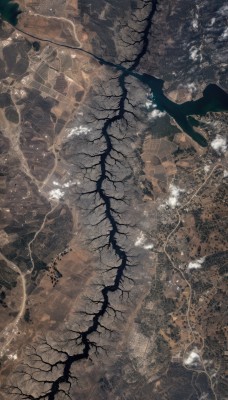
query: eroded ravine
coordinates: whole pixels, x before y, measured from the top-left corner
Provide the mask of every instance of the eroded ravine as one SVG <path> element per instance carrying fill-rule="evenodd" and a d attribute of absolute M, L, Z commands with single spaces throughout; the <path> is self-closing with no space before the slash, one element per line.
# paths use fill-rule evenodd
<path fill-rule="evenodd" d="M 47 378 L 43 383 L 49 385 L 49 389 L 45 393 L 35 397 L 32 395 L 23 393 L 23 389 L 18 389 L 21 396 L 26 396 L 30 399 L 43 399 L 54 400 L 61 393 L 70 398 L 71 374 L 71 367 L 75 362 L 88 358 L 93 347 L 97 350 L 100 347 L 89 337 L 100 329 L 108 329 L 101 324 L 102 317 L 112 308 L 110 301 L 110 294 L 118 292 L 122 295 L 125 291 L 123 285 L 127 269 L 133 266 L 131 256 L 119 240 L 120 234 L 126 234 L 122 231 L 130 229 L 128 223 L 117 218 L 118 212 L 116 205 L 126 200 L 116 198 L 108 192 L 105 188 L 107 181 L 114 185 L 118 184 L 121 180 L 116 179 L 110 170 L 110 159 L 115 165 L 126 157 L 124 152 L 114 146 L 118 139 L 111 131 L 114 125 L 127 120 L 127 115 L 133 113 L 127 109 L 127 100 L 128 92 L 126 83 L 126 79 L 139 64 L 142 58 L 146 53 L 149 41 L 148 37 L 150 33 L 153 17 L 156 11 L 157 0 L 154 1 L 145 1 L 142 6 L 149 9 L 146 17 L 144 20 L 145 26 L 140 38 L 141 42 L 141 48 L 137 56 L 130 60 L 131 65 L 128 69 L 119 67 L 120 73 L 117 81 L 120 91 L 118 103 L 113 116 L 105 118 L 101 130 L 101 135 L 103 142 L 103 149 L 98 156 L 99 163 L 95 157 L 94 165 L 89 168 L 96 168 L 99 166 L 99 174 L 97 180 L 92 182 L 95 186 L 93 190 L 84 190 L 80 195 L 81 198 L 92 196 L 99 198 L 100 205 L 103 209 L 103 213 L 100 220 L 96 223 L 97 227 L 105 220 L 109 227 L 109 232 L 104 245 L 116 257 L 116 265 L 111 269 L 115 272 L 112 284 L 105 285 L 100 292 L 99 308 L 92 316 L 92 320 L 86 330 L 74 332 L 74 338 L 75 344 L 81 346 L 82 350 L 80 353 L 71 355 L 66 351 L 56 350 L 59 355 L 64 357 L 64 360 L 61 359 L 53 364 L 46 362 L 40 366 L 40 371 L 44 371 L 47 366 L 50 371 L 55 367 L 62 367 L 62 372 L 60 376 L 52 381 Z M 70 385 L 66 390 L 61 388 L 63 383 Z M 90 214 L 95 210 L 89 209 Z"/>
<path fill-rule="evenodd" d="M 118 160 L 126 158 L 126 154 L 117 148 L 115 143 L 120 137 L 113 137 L 112 129 L 115 124 L 127 119 L 127 115 L 132 113 L 126 107 L 128 94 L 128 90 L 126 81 L 129 76 L 134 77 L 143 83 L 150 87 L 151 91 L 157 93 L 156 101 L 161 109 L 167 111 L 177 122 L 178 118 L 172 110 L 172 105 L 176 104 L 165 98 L 163 91 L 163 85 L 162 81 L 150 76 L 141 74 L 134 72 L 138 67 L 143 56 L 147 53 L 148 39 L 151 29 L 152 19 L 156 10 L 157 2 L 144 1 L 144 6 L 150 8 L 146 18 L 144 20 L 145 25 L 141 37 L 141 47 L 137 55 L 130 60 L 126 59 L 120 65 L 116 65 L 81 49 L 76 49 L 84 52 L 93 57 L 101 63 L 118 71 L 119 75 L 117 80 L 120 91 L 118 105 L 113 112 L 114 116 L 102 118 L 103 125 L 100 129 L 100 134 L 103 140 L 100 152 L 94 156 L 86 155 L 94 160 L 94 164 L 89 168 L 99 168 L 99 174 L 96 180 L 90 179 L 90 183 L 94 185 L 94 188 L 83 191 L 80 195 L 82 199 L 91 196 L 94 198 L 99 198 L 99 202 L 94 209 L 90 207 L 89 212 L 93 212 L 98 208 L 104 209 L 101 213 L 101 217 L 95 225 L 96 228 L 105 220 L 108 226 L 108 235 L 102 235 L 107 242 L 99 247 L 103 248 L 106 247 L 116 256 L 117 263 L 112 269 L 115 274 L 112 284 L 105 284 L 102 290 L 100 290 L 100 300 L 96 302 L 99 306 L 97 311 L 92 314 L 84 313 L 92 317 L 87 329 L 74 331 L 74 338 L 75 346 L 82 347 L 80 353 L 71 355 L 65 350 L 52 349 L 60 358 L 54 364 L 49 361 L 40 366 L 40 371 L 47 372 L 59 367 L 61 372 L 59 378 L 48 378 L 41 382 L 50 387 L 45 393 L 38 396 L 23 393 L 23 389 L 20 389 L 19 394 L 22 398 L 55 400 L 61 392 L 66 398 L 70 398 L 71 374 L 72 365 L 78 361 L 88 359 L 91 354 L 93 349 L 97 350 L 99 346 L 91 337 L 100 328 L 105 329 L 101 321 L 111 306 L 110 299 L 112 293 L 123 292 L 124 290 L 122 285 L 124 281 L 127 269 L 131 267 L 131 256 L 119 240 L 120 235 L 123 233 L 122 229 L 128 230 L 129 226 L 125 220 L 120 222 L 117 217 L 118 209 L 117 204 L 123 201 L 110 195 L 106 188 L 106 184 L 109 180 L 115 186 L 119 181 L 113 178 L 109 168 L 110 164 L 110 159 L 116 164 Z M 63 389 L 61 384 L 69 384 L 69 389 Z M 183 123 L 187 123 L 186 115 L 182 112 L 182 117 L 186 119 Z M 124 67 L 123 63 L 129 63 L 130 67 Z M 186 126 L 179 124 L 185 132 Z M 34 381 L 39 382 L 35 379 L 31 372 L 31 377 Z M 95 236 L 92 240 L 97 240 L 100 236 Z M 115 206 L 113 206 L 113 198 L 115 201 Z M 204 145 L 207 143 L 203 142 L 200 144 Z"/>

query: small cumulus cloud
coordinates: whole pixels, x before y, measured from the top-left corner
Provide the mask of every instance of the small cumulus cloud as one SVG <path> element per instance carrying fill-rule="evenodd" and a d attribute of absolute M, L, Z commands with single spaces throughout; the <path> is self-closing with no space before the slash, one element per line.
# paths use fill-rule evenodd
<path fill-rule="evenodd" d="M 11 353 L 13 354 L 9 354 L 8 357 L 7 355 L 8 359 L 13 360 L 17 360 L 18 356 L 17 357 L 17 353 Z"/>
<path fill-rule="evenodd" d="M 50 191 L 49 194 L 49 199 L 59 200 L 59 199 L 64 197 L 65 193 L 65 191 L 69 188 L 73 186 L 79 186 L 81 185 L 81 181 L 77 179 L 73 180 L 69 180 L 68 182 L 63 183 L 59 183 L 59 182 L 54 180 L 52 183 L 55 188 Z"/>
<path fill-rule="evenodd" d="M 77 179 L 75 180 L 68 180 L 70 181 L 63 183 L 59 183 L 58 181 L 54 181 L 51 183 L 55 186 L 57 186 L 63 188 L 67 188 L 77 185 L 79 185 L 77 186 L 81 185 L 81 181 Z M 55 191 L 56 193 L 56 190 Z"/>
<path fill-rule="evenodd" d="M 211 142 L 211 146 L 217 153 L 222 154 L 220 153 L 225 153 L 227 149 L 227 139 L 222 136 L 218 134 L 217 134 L 214 140 Z"/>
<path fill-rule="evenodd" d="M 54 189 L 49 192 L 49 198 L 52 199 L 59 199 L 63 197 L 64 196 L 64 192 L 61 189 L 57 188 L 59 189 Z"/>
<path fill-rule="evenodd" d="M 155 246 L 151 243 L 149 244 L 147 244 L 142 247 L 146 250 L 149 250 L 153 248 Z"/>
<path fill-rule="evenodd" d="M 136 239 L 135 243 L 134 243 L 136 247 L 138 247 L 142 245 L 143 245 L 143 244 L 145 240 L 145 236 L 143 232 L 141 231 L 139 235 Z"/>
<path fill-rule="evenodd" d="M 197 353 L 196 351 L 191 351 L 187 358 L 184 359 L 184 364 L 188 366 L 190 366 L 195 363 L 200 361 L 200 357 Z"/>
<path fill-rule="evenodd" d="M 209 25 L 212 26 L 213 26 L 216 20 L 213 16 L 213 18 L 211 20 Z"/>
<path fill-rule="evenodd" d="M 194 46 L 192 46 L 189 51 L 189 58 L 194 61 L 202 61 L 202 54 L 201 54 L 199 49 Z"/>
<path fill-rule="evenodd" d="M 152 108 L 153 107 L 153 103 L 152 100 L 148 99 L 145 104 L 146 109 L 148 110 Z"/>
<path fill-rule="evenodd" d="M 67 136 L 68 138 L 73 136 L 86 135 L 91 131 L 91 129 L 85 126 L 81 125 L 79 127 L 75 127 L 69 130 L 68 136 Z"/>
<path fill-rule="evenodd" d="M 225 5 L 221 7 L 218 11 L 218 13 L 224 15 L 224 16 L 228 16 L 228 5 Z"/>
<path fill-rule="evenodd" d="M 166 203 L 169 206 L 174 209 L 178 204 L 179 206 L 179 200 L 180 194 L 184 192 L 186 190 L 179 188 L 173 184 L 170 184 L 169 188 L 170 194 L 170 195 Z"/>
<path fill-rule="evenodd" d="M 156 118 L 160 118 L 166 115 L 166 112 L 162 112 L 157 109 L 154 109 L 151 113 L 150 111 L 149 118 L 151 119 Z"/>
<path fill-rule="evenodd" d="M 187 84 L 187 87 L 190 92 L 193 93 L 197 91 L 197 87 L 196 84 L 192 83 L 188 83 L 190 84 Z"/>
<path fill-rule="evenodd" d="M 200 397 L 199 400 L 209 400 L 208 393 L 205 393 L 203 392 Z"/>
<path fill-rule="evenodd" d="M 203 257 L 199 259 L 191 262 L 189 263 L 187 269 L 190 270 L 195 269 L 199 269 L 201 268 L 203 263 L 204 263 L 206 257 Z"/>
<path fill-rule="evenodd" d="M 147 96 L 147 100 L 145 104 L 146 109 L 149 110 L 153 108 L 157 108 L 157 104 L 154 101 L 152 94 L 148 94 Z"/>
<path fill-rule="evenodd" d="M 145 249 L 146 250 L 150 250 L 155 246 L 151 243 L 146 243 L 147 241 L 147 239 L 144 233 L 141 231 L 139 234 L 139 235 L 136 239 L 135 243 L 133 244 L 137 247 L 141 247 Z"/>
<path fill-rule="evenodd" d="M 158 108 L 157 104 L 153 101 L 153 97 L 152 96 L 148 96 L 148 98 L 145 104 L 145 108 L 149 111 L 150 111 L 148 115 L 149 115 L 149 119 L 159 118 L 164 116 L 165 114 L 166 116 L 166 112 L 161 112 Z"/>
<path fill-rule="evenodd" d="M 199 16 L 200 15 L 196 14 L 194 20 L 193 18 L 192 25 L 194 30 L 198 30 L 199 25 L 198 20 Z"/>
<path fill-rule="evenodd" d="M 225 39 L 227 39 L 228 37 L 228 26 L 223 32 L 221 36 L 220 37 L 220 38 Z"/>
<path fill-rule="evenodd" d="M 81 181 L 79 180 L 70 181 L 72 180 L 69 181 L 63 184 L 63 187 L 68 188 L 75 185 L 79 185 L 77 186 L 81 185 Z"/>

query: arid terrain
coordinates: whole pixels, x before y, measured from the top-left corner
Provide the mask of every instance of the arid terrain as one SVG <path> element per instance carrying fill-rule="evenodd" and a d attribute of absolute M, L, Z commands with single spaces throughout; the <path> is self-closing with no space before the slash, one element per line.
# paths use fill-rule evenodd
<path fill-rule="evenodd" d="M 0 18 L 0 349 L 0 400 L 226 400 L 228 391 L 227 370 L 227 182 L 227 130 L 228 120 L 227 69 L 228 9 L 225 0 L 206 0 L 187 2 L 180 0 L 109 0 L 50 0 L 45 2 L 17 0 L 20 11 L 15 26 Z"/>

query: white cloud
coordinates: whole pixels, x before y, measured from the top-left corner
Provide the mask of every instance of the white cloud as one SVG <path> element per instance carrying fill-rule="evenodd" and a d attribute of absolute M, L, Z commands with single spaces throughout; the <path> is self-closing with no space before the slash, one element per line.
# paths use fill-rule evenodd
<path fill-rule="evenodd" d="M 145 245 L 142 247 L 146 250 L 152 249 L 154 246 L 151 242 L 150 244 Z"/>
<path fill-rule="evenodd" d="M 206 257 L 203 257 L 199 259 L 191 262 L 189 263 L 187 268 L 188 270 L 195 269 L 199 269 L 201 268 L 203 263 L 204 263 Z"/>
<path fill-rule="evenodd" d="M 190 59 L 195 60 L 193 61 L 197 60 L 198 56 L 198 51 L 195 47 L 191 47 L 190 51 L 189 49 L 190 55 Z"/>
<path fill-rule="evenodd" d="M 198 29 L 198 14 L 196 14 L 196 15 L 192 22 L 193 29 L 196 30 Z"/>
<path fill-rule="evenodd" d="M 152 93 L 148 93 L 147 96 L 147 100 L 145 104 L 146 109 L 148 110 L 152 108 L 157 108 L 157 104 L 155 103 L 153 98 Z"/>
<path fill-rule="evenodd" d="M 166 115 L 166 112 L 162 112 L 157 109 L 154 109 L 149 115 L 150 120 L 152 118 L 158 118 L 162 117 Z"/>
<path fill-rule="evenodd" d="M 8 359 L 13 360 L 17 360 L 18 356 L 17 358 L 17 353 L 13 353 L 15 354 L 10 354 L 8 355 Z"/>
<path fill-rule="evenodd" d="M 68 188 L 75 185 L 80 185 L 81 183 L 81 181 L 77 180 L 71 181 L 71 180 L 63 184 L 63 188 L 64 187 Z"/>
<path fill-rule="evenodd" d="M 134 243 L 136 247 L 142 246 L 144 243 L 146 239 L 144 233 L 141 231 L 139 235 L 136 239 L 135 243 Z"/>
<path fill-rule="evenodd" d="M 211 146 L 217 153 L 222 154 L 220 153 L 225 153 L 227 149 L 227 143 L 226 138 L 222 137 L 221 135 L 217 134 L 215 138 L 211 143 Z"/>
<path fill-rule="evenodd" d="M 170 184 L 169 188 L 170 194 L 170 195 L 166 203 L 168 205 L 172 208 L 174 209 L 178 204 L 179 206 L 179 201 L 178 201 L 180 194 L 184 192 L 184 189 L 181 189 L 174 185 L 175 184 Z"/>
<path fill-rule="evenodd" d="M 151 243 L 148 243 L 146 244 L 147 239 L 146 238 L 145 234 L 141 231 L 134 244 L 137 247 L 141 247 L 145 249 L 145 250 L 149 250 L 153 248 L 155 246 Z"/>
<path fill-rule="evenodd" d="M 205 393 L 203 392 L 200 397 L 199 400 L 209 400 L 208 395 L 208 393 Z"/>
<path fill-rule="evenodd" d="M 193 60 L 194 61 L 198 61 L 198 60 L 202 61 L 202 56 L 199 49 L 198 49 L 194 46 L 192 46 L 189 51 L 189 58 Z"/>
<path fill-rule="evenodd" d="M 54 181 L 51 183 L 55 186 L 62 186 L 62 188 L 68 188 L 75 185 L 80 185 L 81 183 L 81 181 L 77 179 L 75 180 L 70 180 L 67 182 L 62 184 L 58 183 L 60 182 Z M 64 194 L 63 191 L 62 193 Z M 56 193 L 56 190 L 55 191 Z"/>
<path fill-rule="evenodd" d="M 145 104 L 146 109 L 149 110 L 153 105 L 153 104 L 152 100 L 150 100 L 148 99 Z"/>
<path fill-rule="evenodd" d="M 187 84 L 187 86 L 188 90 L 192 93 L 196 91 L 197 90 L 197 86 L 193 83 L 191 83 Z"/>
<path fill-rule="evenodd" d="M 68 137 L 83 135 L 87 135 L 91 130 L 91 129 L 85 126 L 81 125 L 79 127 L 75 127 L 69 130 L 69 132 Z"/>
<path fill-rule="evenodd" d="M 216 19 L 214 18 L 212 18 L 210 22 L 210 26 L 213 26 L 215 22 Z"/>
<path fill-rule="evenodd" d="M 147 115 L 149 115 L 149 119 L 155 118 L 159 118 L 164 116 L 165 114 L 166 116 L 166 112 L 162 112 L 156 107 L 158 107 L 156 103 L 154 103 L 153 98 L 148 96 L 148 98 L 145 104 L 146 109 L 149 110 L 154 109 Z"/>
<path fill-rule="evenodd" d="M 59 189 L 54 189 L 49 192 L 49 197 L 52 199 L 59 199 L 63 197 L 64 196 L 64 192 L 62 191 L 58 188 Z"/>
<path fill-rule="evenodd" d="M 228 5 L 226 5 L 222 6 L 219 10 L 218 13 L 226 16 L 228 15 Z"/>
<path fill-rule="evenodd" d="M 205 165 L 204 168 L 204 172 L 207 173 L 210 171 L 210 166 L 209 165 Z"/>
<path fill-rule="evenodd" d="M 221 36 L 222 39 L 224 39 L 228 38 L 228 26 L 224 31 Z"/>
<path fill-rule="evenodd" d="M 194 351 L 191 351 L 191 352 L 188 356 L 184 361 L 184 364 L 188 366 L 189 366 L 195 363 L 196 361 L 197 363 L 200 359 L 199 355 Z"/>

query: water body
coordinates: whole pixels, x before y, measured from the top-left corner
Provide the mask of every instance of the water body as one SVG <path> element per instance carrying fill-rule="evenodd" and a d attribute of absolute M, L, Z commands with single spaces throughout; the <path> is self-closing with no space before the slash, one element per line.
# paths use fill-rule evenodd
<path fill-rule="evenodd" d="M 183 131 L 187 134 L 202 147 L 207 147 L 208 143 L 204 136 L 194 129 L 194 126 L 197 126 L 197 122 L 192 118 L 187 117 L 191 115 L 204 115 L 209 112 L 221 112 L 228 111 L 228 95 L 225 91 L 215 84 L 209 84 L 203 92 L 203 97 L 194 101 L 189 101 L 182 104 L 177 104 L 166 97 L 163 92 L 164 81 L 163 80 L 147 74 L 141 74 L 125 68 L 123 66 L 112 63 L 95 56 L 95 57 L 100 63 L 117 69 L 123 72 L 126 76 L 129 75 L 133 76 L 149 87 L 152 93 L 151 98 L 157 104 L 157 108 L 161 111 L 166 112 L 173 118 Z"/>
<path fill-rule="evenodd" d="M 163 92 L 163 87 L 164 81 L 162 80 L 146 74 L 141 74 L 143 75 L 132 73 L 145 84 L 148 85 L 152 92 L 152 99 L 156 102 L 157 106 L 160 111 L 165 111 L 172 117 L 173 117 L 182 130 L 186 133 L 202 147 L 207 147 L 207 140 L 198 132 L 193 127 L 197 125 L 193 119 L 188 119 L 188 115 L 204 115 L 208 112 L 217 112 L 228 111 L 228 94 L 218 86 L 215 84 L 209 84 L 203 92 L 203 97 L 194 101 L 189 101 L 182 104 L 176 104 L 165 96 Z"/>
<path fill-rule="evenodd" d="M 194 101 L 189 101 L 182 104 L 177 104 L 166 97 L 163 92 L 164 81 L 148 74 L 142 74 L 134 72 L 135 69 L 138 65 L 141 58 L 146 52 L 148 45 L 148 40 L 147 36 L 149 31 L 145 31 L 145 42 L 142 50 L 130 68 L 126 68 L 121 65 L 110 62 L 88 51 L 65 44 L 62 46 L 83 52 L 91 56 L 101 64 L 106 65 L 122 72 L 124 78 L 128 76 L 133 76 L 149 87 L 152 93 L 151 98 L 156 102 L 158 110 L 167 112 L 176 122 L 185 133 L 187 134 L 201 146 L 206 147 L 208 143 L 204 136 L 193 128 L 197 126 L 197 122 L 192 118 L 187 117 L 191 115 L 204 115 L 208 112 L 215 112 L 228 111 L 228 95 L 225 91 L 215 84 L 209 84 L 203 92 L 203 97 Z M 21 12 L 17 3 L 14 3 L 10 0 L 0 0 L 0 13 L 2 18 L 13 25 L 17 25 L 17 17 Z M 152 6 L 151 15 L 156 11 L 156 1 L 153 9 Z M 36 39 L 38 39 L 33 35 L 28 35 Z M 52 41 L 46 40 L 45 41 L 53 43 Z"/>
<path fill-rule="evenodd" d="M 179 106 L 182 111 L 187 115 L 204 115 L 208 112 L 220 112 L 228 110 L 228 94 L 218 86 L 215 84 L 209 84 L 203 92 L 203 97 L 197 100 L 193 101 L 189 101 L 184 103 Z"/>
<path fill-rule="evenodd" d="M 16 3 L 12 2 L 12 0 L 0 0 L 0 17 L 4 20 L 8 22 L 12 25 L 14 26 L 17 24 L 18 20 L 17 18 L 18 16 L 21 12 L 19 9 L 19 5 Z"/>

